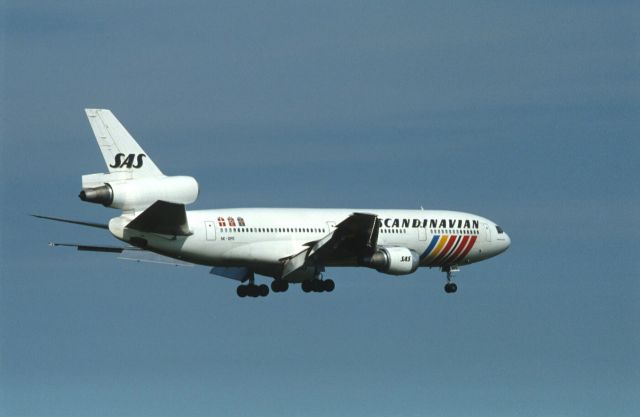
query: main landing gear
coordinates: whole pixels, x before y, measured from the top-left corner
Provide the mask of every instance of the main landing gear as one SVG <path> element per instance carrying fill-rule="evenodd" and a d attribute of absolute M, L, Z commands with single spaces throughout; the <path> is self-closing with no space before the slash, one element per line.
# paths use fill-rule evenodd
<path fill-rule="evenodd" d="M 253 279 L 250 279 L 248 284 L 244 285 L 239 285 L 237 288 L 237 295 L 242 298 L 247 297 L 266 297 L 269 293 L 269 288 L 266 284 L 256 285 Z M 283 292 L 287 291 L 289 286 L 288 282 L 284 280 L 276 279 L 271 284 L 271 289 L 274 293 Z"/>
<path fill-rule="evenodd" d="M 269 288 L 266 284 L 256 285 L 251 282 L 246 285 L 239 285 L 237 288 L 237 295 L 242 298 L 249 296 L 250 297 L 266 297 L 269 293 Z"/>
<path fill-rule="evenodd" d="M 301 288 L 305 293 L 314 292 L 332 292 L 335 288 L 335 282 L 331 279 L 322 279 L 322 274 L 317 274 L 315 278 L 302 282 Z M 237 287 L 237 295 L 242 298 L 247 297 L 266 297 L 269 293 L 269 288 L 266 284 L 256 285 L 253 277 L 250 277 L 248 284 L 242 284 Z M 289 282 L 283 279 L 274 279 L 271 284 L 271 290 L 275 293 L 286 292 L 289 287 Z"/>
<path fill-rule="evenodd" d="M 452 282 L 454 274 L 454 272 L 458 272 L 459 270 L 457 267 L 453 266 L 449 266 L 445 267 L 442 267 L 442 271 L 447 273 L 447 282 L 444 287 L 445 292 L 448 293 L 455 293 L 457 290 L 457 285 L 453 282 Z"/>
<path fill-rule="evenodd" d="M 239 285 L 237 288 L 237 295 L 242 298 L 249 296 L 253 298 L 258 297 L 266 297 L 269 293 L 269 288 L 266 284 L 256 285 L 255 282 L 254 276 L 252 273 L 249 278 L 249 283 L 245 285 Z"/>
<path fill-rule="evenodd" d="M 303 281 L 301 285 L 302 289 L 305 293 L 314 292 L 329 292 L 333 291 L 335 287 L 335 282 L 331 279 L 322 280 L 320 279 L 310 279 L 312 280 Z"/>
<path fill-rule="evenodd" d="M 285 280 L 279 279 L 275 279 L 277 280 L 272 281 L 271 286 L 272 291 L 275 293 L 281 292 L 285 292 L 287 291 L 289 287 L 289 283 Z"/>

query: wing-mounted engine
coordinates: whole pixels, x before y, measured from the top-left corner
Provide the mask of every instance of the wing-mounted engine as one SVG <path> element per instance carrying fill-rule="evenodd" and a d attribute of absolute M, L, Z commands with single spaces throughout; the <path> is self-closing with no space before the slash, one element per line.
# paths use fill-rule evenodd
<path fill-rule="evenodd" d="M 198 183 L 192 176 L 170 176 L 122 179 L 118 172 L 110 174 L 99 174 L 83 175 L 82 180 L 83 189 L 78 196 L 81 200 L 123 210 L 135 210 L 145 208 L 159 200 L 181 204 L 189 204 L 194 202 L 197 198 L 199 190 Z"/>
<path fill-rule="evenodd" d="M 371 255 L 361 258 L 360 261 L 361 265 L 375 269 L 380 272 L 392 275 L 404 275 L 414 273 L 418 267 L 420 261 L 419 254 L 414 251 L 404 247 L 389 247 L 379 246 Z"/>

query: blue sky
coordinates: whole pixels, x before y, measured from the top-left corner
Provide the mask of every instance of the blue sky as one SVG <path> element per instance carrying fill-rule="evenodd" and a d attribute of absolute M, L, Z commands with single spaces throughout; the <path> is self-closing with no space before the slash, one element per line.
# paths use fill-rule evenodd
<path fill-rule="evenodd" d="M 640 413 L 639 263 L 637 257 L 639 231 L 640 103 L 640 8 L 633 2 L 244 2 L 49 2 L 9 1 L 2 4 L 1 112 L 0 415 L 59 416 L 200 415 L 329 416 L 634 416 Z M 178 269 L 118 261 L 106 254 L 84 254 L 46 247 L 49 241 L 114 244 L 116 240 L 98 230 L 38 221 L 26 215 L 33 212 L 102 222 L 118 213 L 79 201 L 80 175 L 106 169 L 83 112 L 84 107 L 110 107 L 165 173 L 195 175 L 202 191 L 193 208 L 262 206 L 319 207 L 440 208 L 476 212 L 500 223 L 513 239 L 511 250 L 498 258 L 464 268 L 457 276 L 458 294 L 445 295 L 443 273 L 427 269 L 406 277 L 389 277 L 368 269 L 330 269 L 338 288 L 330 295 L 304 294 L 297 288 L 262 299 L 237 299 L 233 282 L 211 276 L 204 267 Z"/>

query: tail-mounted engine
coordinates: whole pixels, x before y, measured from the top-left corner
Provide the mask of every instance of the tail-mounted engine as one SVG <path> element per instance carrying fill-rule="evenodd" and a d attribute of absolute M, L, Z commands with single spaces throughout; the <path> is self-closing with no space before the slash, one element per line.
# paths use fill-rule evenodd
<path fill-rule="evenodd" d="M 83 176 L 83 188 L 79 195 L 81 200 L 123 210 L 146 208 L 158 200 L 174 203 L 187 204 L 193 203 L 197 198 L 199 190 L 198 183 L 194 178 L 187 176 L 171 176 L 125 179 L 118 178 L 118 174 L 93 174 Z"/>
<path fill-rule="evenodd" d="M 375 269 L 380 272 L 392 275 L 404 275 L 412 273 L 418 268 L 420 260 L 418 253 L 405 247 L 387 247 L 379 246 L 372 255 L 364 257 L 360 261 L 361 265 Z"/>

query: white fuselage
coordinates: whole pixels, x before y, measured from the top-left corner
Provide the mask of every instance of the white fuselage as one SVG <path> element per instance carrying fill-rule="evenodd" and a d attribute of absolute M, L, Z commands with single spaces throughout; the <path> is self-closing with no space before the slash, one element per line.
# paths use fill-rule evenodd
<path fill-rule="evenodd" d="M 322 272 L 326 266 L 363 266 L 390 275 L 409 275 L 421 267 L 440 267 L 447 275 L 446 293 L 457 292 L 457 285 L 451 280 L 458 267 L 496 256 L 510 247 L 510 239 L 499 226 L 484 217 L 462 212 L 437 210 L 237 208 L 186 211 L 186 206 L 195 202 L 200 191 L 196 178 L 188 176 L 166 176 L 109 109 L 92 109 L 85 111 L 109 173 L 82 175 L 82 189 L 78 196 L 82 201 L 122 210 L 122 214 L 110 220 L 107 227 L 115 237 L 134 246 L 124 248 L 69 244 L 60 244 L 56 246 L 75 246 L 79 249 L 119 253 L 149 251 L 171 258 L 166 263 L 177 264 L 192 263 L 212 266 L 211 274 L 250 283 L 237 287 L 237 296 L 266 296 L 270 290 L 265 284 L 254 285 L 255 274 L 274 278 L 270 288 L 275 292 L 286 292 L 289 282 L 301 282 L 303 292 L 331 292 L 335 287 L 333 279 L 323 279 Z M 51 220 L 104 228 L 102 224 L 41 216 Z"/>
<path fill-rule="evenodd" d="M 298 253 L 308 247 L 308 243 L 317 241 L 332 232 L 335 226 L 355 212 L 374 213 L 381 220 L 377 244 L 386 247 L 405 247 L 420 254 L 420 266 L 435 267 L 460 266 L 480 261 L 498 255 L 510 246 L 510 238 L 494 222 L 476 215 L 453 211 L 427 210 L 351 209 L 290 209 L 268 208 L 232 208 L 226 209 L 187 211 L 187 219 L 192 235 L 175 237 L 134 231 L 122 227 L 127 222 L 111 220 L 110 230 L 117 238 L 129 242 L 134 238 L 144 239 L 147 243 L 146 249 L 175 258 L 195 263 L 212 266 L 248 267 L 263 275 L 276 276 L 281 272 L 282 259 Z M 358 261 L 354 258 L 323 266 L 357 266 Z"/>

